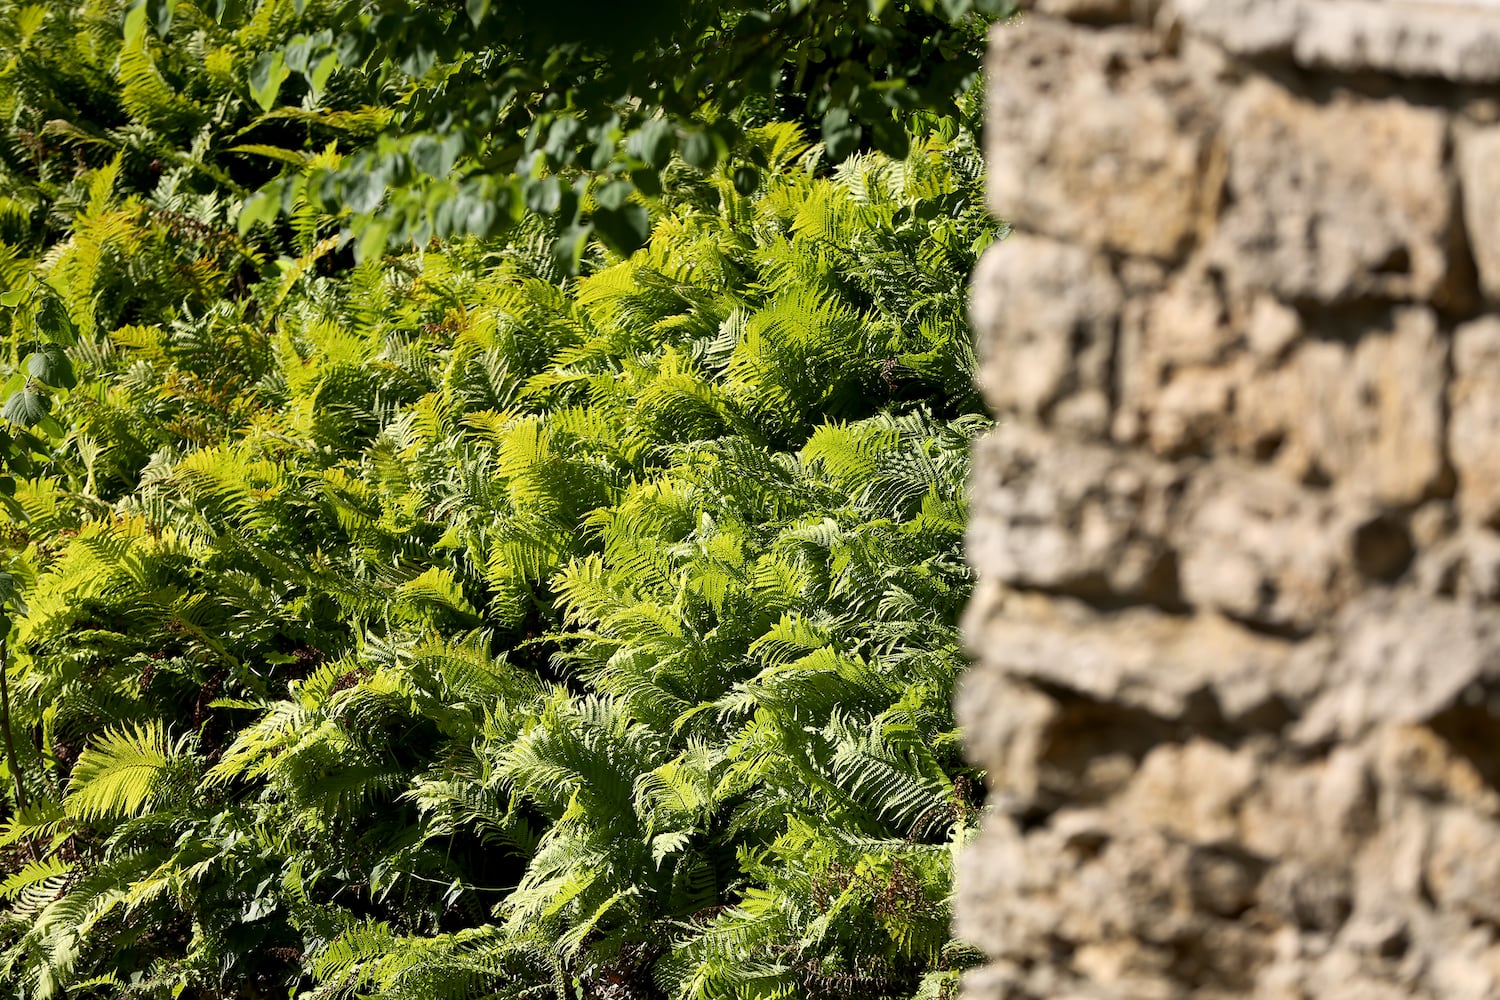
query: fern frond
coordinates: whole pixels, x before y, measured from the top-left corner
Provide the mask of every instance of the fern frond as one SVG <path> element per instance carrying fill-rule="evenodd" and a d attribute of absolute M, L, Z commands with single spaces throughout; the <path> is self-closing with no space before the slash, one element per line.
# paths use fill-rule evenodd
<path fill-rule="evenodd" d="M 132 816 L 147 808 L 161 790 L 178 755 L 182 752 L 183 741 L 169 741 L 165 727 L 158 719 L 132 727 L 108 731 L 83 751 L 74 767 L 63 804 L 67 815 L 85 821 Z"/>

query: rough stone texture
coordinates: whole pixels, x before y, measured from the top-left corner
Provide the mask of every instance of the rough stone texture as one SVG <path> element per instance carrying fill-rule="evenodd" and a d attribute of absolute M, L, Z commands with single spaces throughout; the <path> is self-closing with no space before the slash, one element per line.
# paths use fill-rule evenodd
<path fill-rule="evenodd" d="M 1167 11 L 1188 30 L 1211 39 L 1241 56 L 1291 56 L 1299 65 L 1355 72 L 1373 70 L 1413 77 L 1440 77 L 1448 80 L 1479 83 L 1500 80 L 1500 22 L 1496 21 L 1494 0 L 1172 0 Z"/>
<path fill-rule="evenodd" d="M 1238 89 L 1224 113 L 1223 140 L 1228 148 L 1227 206 L 1211 239 L 1210 258 L 1235 286 L 1272 293 L 1285 301 L 1341 302 L 1357 297 L 1428 298 L 1441 289 L 1451 268 L 1446 243 L 1454 221 L 1454 183 L 1445 170 L 1447 124 L 1443 113 L 1393 100 L 1373 101 L 1340 94 L 1325 104 L 1300 96 L 1257 76 Z"/>
<path fill-rule="evenodd" d="M 973 315 L 985 393 L 1000 423 L 975 452 L 970 553 L 981 579 L 964 624 L 975 663 L 955 703 L 972 759 L 986 768 L 990 796 L 984 829 L 960 860 L 956 930 L 990 957 L 965 980 L 969 1000 L 1068 998 L 1490 998 L 1500 993 L 1500 279 L 1500 107 L 1473 84 L 1500 81 L 1500 0 L 1035 0 L 1023 22 L 996 28 L 991 59 L 989 151 L 992 205 L 1017 233 L 989 251 L 974 279 Z"/>
<path fill-rule="evenodd" d="M 1031 6 L 1038 12 L 1079 21 L 1104 23 L 1126 21 L 1136 16 L 1143 16 L 1150 10 L 1139 0 L 1036 0 Z"/>
<path fill-rule="evenodd" d="M 1500 317 L 1488 316 L 1463 326 L 1456 331 L 1454 338 L 1454 377 L 1449 388 L 1447 403 L 1450 411 L 1449 448 L 1459 480 L 1459 507 L 1470 519 L 1494 526 L 1500 521 Z"/>
<path fill-rule="evenodd" d="M 1112 359 L 1114 330 L 1123 294 L 1106 264 L 1075 245 L 1018 234 L 1000 244 L 1003 250 L 985 256 L 975 274 L 971 311 L 982 334 L 976 346 L 985 373 L 979 382 L 989 404 L 998 411 L 1015 411 L 1038 417 L 1054 415 L 1081 430 L 1102 431 L 1108 412 L 1109 372 Z M 1018 322 L 998 323 L 998 319 L 1016 314 Z"/>
<path fill-rule="evenodd" d="M 1479 267 L 1479 281 L 1490 301 L 1500 301 L 1500 232 L 1496 232 L 1495 219 L 1500 218 L 1500 125 L 1486 128 L 1460 128 L 1458 136 L 1459 175 L 1463 178 L 1464 202 L 1464 218 L 1469 227 L 1469 239 L 1474 247 L 1474 261 Z"/>
<path fill-rule="evenodd" d="M 1213 469 L 1201 472 L 1189 512 L 1178 527 L 1182 594 L 1192 606 L 1214 609 L 1248 623 L 1273 629 L 1311 630 L 1363 583 L 1356 569 L 1355 537 L 1360 527 L 1379 516 L 1365 504 L 1340 503 L 1325 492 L 1309 489 L 1266 470 Z"/>
<path fill-rule="evenodd" d="M 1443 415 L 1448 345 L 1431 310 L 1406 307 L 1387 317 L 1357 319 L 1362 335 L 1352 341 L 1307 339 L 1292 348 L 1287 363 L 1269 372 L 1252 374 L 1239 381 L 1238 407 L 1229 418 L 1228 442 L 1244 455 L 1259 455 L 1292 479 L 1343 483 L 1349 491 L 1366 491 L 1391 504 L 1412 504 L 1440 487 L 1444 476 Z M 1342 335 L 1349 331 L 1345 323 L 1329 323 L 1324 331 Z"/>
<path fill-rule="evenodd" d="M 995 34 L 989 63 L 994 84 L 987 125 L 991 170 L 990 200 L 993 208 L 1019 226 L 1086 246 L 1173 260 L 1187 249 L 1203 212 L 1212 136 L 1212 112 L 1218 96 L 1209 68 L 1165 59 L 1162 44 L 1150 33 L 1134 31 L 1079 32 L 1037 16 Z"/>
<path fill-rule="evenodd" d="M 979 445 L 984 481 L 976 481 L 975 502 L 986 510 L 972 537 L 972 552 L 1022 586 L 1073 592 L 1130 593 L 1143 599 L 1172 600 L 1170 568 L 1161 565 L 1167 552 L 1165 539 L 1181 482 L 1174 469 L 1143 456 L 1120 453 L 1101 445 L 1057 441 L 1024 426 L 1006 426 Z"/>

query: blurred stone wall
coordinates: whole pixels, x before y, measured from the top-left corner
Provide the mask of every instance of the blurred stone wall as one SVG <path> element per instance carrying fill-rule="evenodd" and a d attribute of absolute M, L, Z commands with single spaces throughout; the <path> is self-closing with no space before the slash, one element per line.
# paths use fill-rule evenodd
<path fill-rule="evenodd" d="M 1500 235 L 1500 0 L 1036 0 L 1020 21 L 995 28 L 989 66 L 988 148 L 992 210 L 1016 231 L 989 251 L 974 278 L 972 307 L 985 391 L 1000 424 L 976 452 L 970 552 L 982 580 L 965 625 L 975 660 L 957 701 L 973 760 L 989 770 L 991 815 L 960 867 L 957 930 L 991 957 L 965 984 L 968 999 L 1121 997 L 1500 998 Z"/>

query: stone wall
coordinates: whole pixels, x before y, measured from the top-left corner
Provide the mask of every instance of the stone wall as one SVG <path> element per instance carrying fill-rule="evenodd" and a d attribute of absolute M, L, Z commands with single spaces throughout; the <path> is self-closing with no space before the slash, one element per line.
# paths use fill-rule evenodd
<path fill-rule="evenodd" d="M 1000 422 L 976 453 L 970 553 L 982 581 L 965 625 L 975 663 L 958 698 L 973 760 L 989 770 L 991 815 L 960 868 L 957 931 L 991 957 L 965 984 L 968 998 L 1164 997 L 1475 998 L 1500 996 L 1500 245 L 1500 0 L 1035 0 L 1029 13 L 992 34 L 988 143 L 992 207 L 1016 232 L 989 251 L 974 279 L 972 308 L 986 395 Z"/>

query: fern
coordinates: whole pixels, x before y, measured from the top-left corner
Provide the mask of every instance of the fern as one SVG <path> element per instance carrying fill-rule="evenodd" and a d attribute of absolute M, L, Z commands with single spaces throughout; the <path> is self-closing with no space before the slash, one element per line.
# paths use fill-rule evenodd
<path fill-rule="evenodd" d="M 82 753 L 73 769 L 64 803 L 65 813 L 84 821 L 133 816 L 150 806 L 163 791 L 169 780 L 175 759 L 182 754 L 181 742 L 172 745 L 161 722 L 153 722 L 130 729 L 107 732 Z"/>
<path fill-rule="evenodd" d="M 0 875 L 0 986 L 18 997 L 210 995 L 555 1000 L 630 990 L 677 998 L 943 997 L 969 955 L 947 940 L 952 852 L 973 830 L 975 775 L 961 763 L 949 702 L 961 661 L 955 621 L 972 581 L 960 557 L 968 444 L 982 429 L 958 276 L 988 238 L 976 145 L 961 128 L 924 138 L 905 161 L 859 155 L 832 169 L 794 124 L 769 124 L 748 134 L 767 166 L 761 191 L 742 196 L 728 173 L 668 165 L 649 244 L 626 260 L 589 248 L 582 278 L 563 280 L 548 251 L 556 225 L 528 216 L 508 241 L 447 241 L 351 266 L 308 179 L 342 162 L 343 137 L 377 135 L 390 119 L 376 80 L 352 69 L 298 107 L 262 114 L 240 92 L 247 58 L 333 17 L 334 4 L 270 0 L 217 20 L 180 3 L 167 39 L 146 31 L 121 49 L 116 8 L 0 9 L 0 111 L 12 142 L 0 151 L 0 278 L 27 297 L 1 317 L 0 375 L 14 373 L 45 322 L 60 330 L 80 382 L 50 393 L 52 424 L 20 433 L 0 564 L 27 603 L 6 637 L 29 808 L 9 814 L 0 838 L 13 859 Z M 286 179 L 287 225 L 238 231 L 229 225 L 270 170 Z M 23 131 L 69 151 L 22 163 Z M 43 66 L 7 57 L 28 39 L 47 39 Z M 98 114 L 57 115 L 71 101 Z"/>

